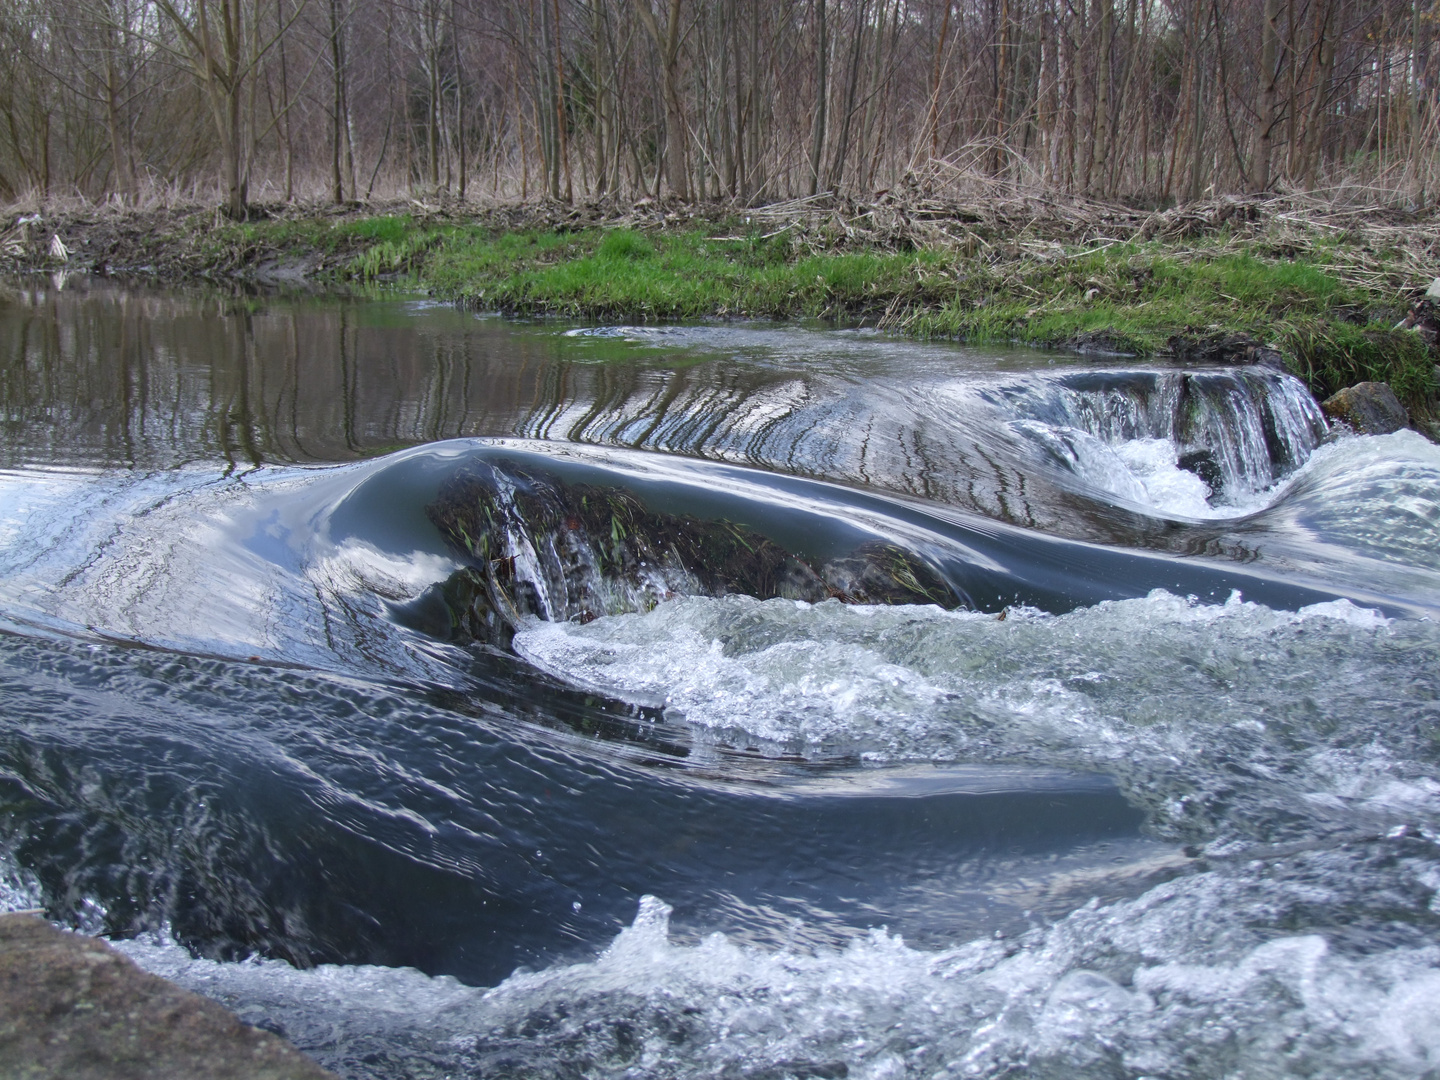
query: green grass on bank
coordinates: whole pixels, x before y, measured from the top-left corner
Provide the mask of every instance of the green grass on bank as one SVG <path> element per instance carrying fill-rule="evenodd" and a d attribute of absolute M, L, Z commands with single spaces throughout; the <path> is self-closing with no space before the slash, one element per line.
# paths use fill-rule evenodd
<path fill-rule="evenodd" d="M 608 229 L 498 233 L 464 224 L 424 225 L 401 216 L 343 221 L 260 222 L 232 227 L 248 242 L 353 254 L 345 264 L 348 276 L 364 280 L 404 276 L 447 298 L 519 315 L 550 314 L 595 321 L 661 321 L 723 316 L 823 318 L 850 325 L 880 325 L 909 335 L 1057 347 L 1085 345 L 1150 357 L 1237 333 L 1276 347 L 1319 396 L 1366 378 L 1387 381 L 1418 414 L 1430 415 L 1437 390 L 1433 360 L 1418 334 L 1390 329 L 1404 312 L 1404 296 L 1344 283 L 1338 241 L 1319 241 L 1302 253 L 1255 243 L 1239 250 L 1224 234 L 1178 249 L 1159 242 L 1114 244 L 1090 250 L 1039 244 L 983 247 L 971 254 L 950 250 L 894 251 L 844 247 L 815 250 L 789 230 L 769 234 L 743 224 L 654 232 Z"/>

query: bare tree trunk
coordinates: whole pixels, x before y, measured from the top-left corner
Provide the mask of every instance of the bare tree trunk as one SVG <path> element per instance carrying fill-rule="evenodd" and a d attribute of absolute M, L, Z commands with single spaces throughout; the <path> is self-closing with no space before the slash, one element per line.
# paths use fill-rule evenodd
<path fill-rule="evenodd" d="M 343 129 L 343 65 L 340 32 L 341 22 L 339 8 L 341 0 L 329 0 L 329 38 L 332 72 L 331 135 L 331 182 L 332 201 L 336 204 L 344 203 L 344 186 L 341 166 Z"/>
<path fill-rule="evenodd" d="M 665 155 L 665 172 L 673 193 L 684 200 L 689 197 L 686 148 L 688 137 L 680 95 L 679 76 L 679 55 L 682 0 L 669 0 L 664 26 L 660 24 L 650 6 L 650 0 L 634 0 L 635 8 L 660 55 L 660 65 L 666 136 Z"/>
<path fill-rule="evenodd" d="M 1387 0 L 1362 7 L 1335 0 L 1114 0 L 629 0 L 32 0 L 0 4 L 0 193 L 50 190 L 135 200 L 149 177 L 199 190 L 219 185 L 227 212 L 243 217 L 250 190 L 300 197 L 310 183 L 341 202 L 364 197 L 405 174 L 416 190 L 467 198 L 488 172 L 495 195 L 567 197 L 649 193 L 759 200 L 886 187 L 960 146 L 974 148 L 978 171 L 1100 197 L 1193 198 L 1210 192 L 1275 190 L 1278 177 L 1313 186 L 1328 177 L 1374 184 L 1381 201 L 1412 200 L 1435 183 L 1437 133 L 1426 0 Z M 199 94 L 185 94 L 178 72 L 188 73 Z"/>
<path fill-rule="evenodd" d="M 568 145 L 568 122 L 560 25 L 559 0 L 552 0 L 553 16 L 555 80 L 555 104 L 559 154 L 565 180 L 565 201 L 569 202 L 573 201 L 573 186 Z"/>
<path fill-rule="evenodd" d="M 124 134 L 124 126 L 121 116 L 121 92 L 119 74 L 116 67 L 120 39 L 118 31 L 110 29 L 107 35 L 105 63 L 105 101 L 107 125 L 117 182 L 124 201 L 134 203 L 137 193 L 133 164 Z"/>
<path fill-rule="evenodd" d="M 760 113 L 769 99 L 761 92 L 760 30 L 762 5 L 758 0 L 751 0 L 748 86 L 745 111 L 747 118 L 747 142 L 746 161 L 748 166 L 743 187 L 743 197 L 749 200 L 765 183 L 761 153 L 761 135 L 763 128 Z"/>
<path fill-rule="evenodd" d="M 1204 164 L 1204 147 L 1206 131 L 1205 86 L 1206 68 L 1197 54 L 1195 66 L 1191 110 L 1190 148 L 1189 157 L 1191 172 L 1187 198 L 1193 202 L 1200 198 L 1205 177 Z"/>
<path fill-rule="evenodd" d="M 256 59 L 268 50 L 268 45 L 251 40 L 247 51 L 247 32 L 241 0 L 197 0 L 183 9 L 175 7 L 175 0 L 154 0 L 157 13 L 175 30 L 184 43 L 186 60 L 201 86 L 219 139 L 222 159 L 222 179 L 226 192 L 226 210 L 233 218 L 242 219 L 248 214 L 247 168 L 243 103 L 248 79 L 253 78 Z"/>
<path fill-rule="evenodd" d="M 1417 206 L 1424 206 L 1427 173 L 1420 165 L 1422 136 L 1421 132 L 1422 118 L 1420 105 L 1423 89 L 1420 69 L 1421 9 L 1420 0 L 1412 0 L 1410 40 L 1410 73 L 1409 86 L 1410 108 L 1409 118 L 1410 128 L 1410 143 L 1409 156 L 1411 165 L 1418 173 L 1419 188 Z"/>
<path fill-rule="evenodd" d="M 812 142 L 809 161 L 810 177 L 809 195 L 813 196 L 817 194 L 820 184 L 820 166 L 826 135 L 828 95 L 828 57 L 827 12 L 828 0 L 814 0 L 817 21 L 816 40 L 816 91 L 814 119 L 812 126 Z"/>
<path fill-rule="evenodd" d="M 1258 122 L 1257 148 L 1252 172 L 1252 192 L 1268 191 L 1272 180 L 1273 133 L 1276 122 L 1277 88 L 1278 73 L 1277 69 L 1279 0 L 1264 0 L 1260 63 L 1260 104 Z"/>
<path fill-rule="evenodd" d="M 893 6 L 894 16 L 887 15 L 885 1 L 881 0 L 877 20 L 870 74 L 865 96 L 865 108 L 859 137 L 860 141 L 857 153 L 860 171 L 858 184 L 865 189 L 872 188 L 877 154 L 883 139 L 876 123 L 883 111 L 885 92 L 891 80 L 886 76 L 885 67 L 887 44 L 894 36 L 901 0 L 894 0 Z M 887 19 L 892 25 L 888 36 L 886 30 Z"/>
<path fill-rule="evenodd" d="M 1141 130 L 1140 137 L 1141 173 L 1140 186 L 1142 191 L 1149 190 L 1149 173 L 1151 138 L 1150 124 L 1152 108 L 1146 107 L 1141 109 Z M 1141 91 L 1141 100 L 1148 102 L 1153 84 L 1153 62 L 1147 66 L 1145 81 Z M 1141 33 L 1143 38 L 1148 41 L 1148 34 L 1150 5 L 1146 4 L 1142 10 Z"/>
<path fill-rule="evenodd" d="M 1102 178 L 1108 169 L 1108 146 L 1110 102 L 1112 71 L 1111 55 L 1113 46 L 1114 16 L 1113 0 L 1095 0 L 1096 32 L 1098 36 L 1094 98 L 1091 113 L 1091 140 L 1086 159 L 1084 175 L 1084 187 L 1087 193 L 1105 194 L 1103 181 L 1097 191 L 1093 180 L 1097 165 Z"/>
<path fill-rule="evenodd" d="M 512 58 L 511 73 L 513 94 L 516 104 L 515 111 L 522 168 L 522 189 L 521 196 L 522 200 L 528 199 L 529 177 L 529 165 L 528 142 L 524 127 L 524 110 L 519 89 L 519 81 L 517 67 L 519 62 Z"/>
<path fill-rule="evenodd" d="M 1183 106 L 1179 118 L 1172 124 L 1169 157 L 1161 197 L 1163 201 L 1170 197 L 1174 178 L 1177 171 L 1180 154 L 1180 137 L 1190 124 L 1192 117 L 1192 105 L 1196 96 L 1191 92 L 1192 82 L 1198 78 L 1198 60 L 1192 48 L 1187 50 L 1181 76 L 1181 95 L 1183 99 Z"/>
<path fill-rule="evenodd" d="M 1307 188 L 1313 189 L 1316 183 L 1328 113 L 1325 107 L 1328 103 L 1335 56 L 1335 24 L 1340 19 L 1340 12 L 1326 5 L 1323 9 L 1317 8 L 1317 41 L 1318 53 L 1317 78 L 1306 121 L 1302 173 Z"/>
<path fill-rule="evenodd" d="M 427 153 L 429 173 L 429 186 L 431 194 L 438 194 L 440 187 L 440 114 L 442 90 L 440 72 L 441 31 L 438 10 L 438 0 L 428 0 L 426 12 L 426 63 L 428 79 L 427 110 Z"/>
<path fill-rule="evenodd" d="M 1068 191 L 1073 191 L 1075 186 L 1075 171 L 1079 122 L 1079 53 L 1077 33 L 1084 29 L 1077 25 L 1073 12 L 1065 21 L 1064 44 L 1064 55 L 1066 73 L 1065 86 L 1065 106 L 1063 113 L 1065 119 L 1063 188 Z M 1085 10 L 1082 4 L 1079 11 Z"/>
<path fill-rule="evenodd" d="M 1000 175 L 1004 161 L 1004 143 L 1007 137 L 1007 110 L 1010 72 L 1009 41 L 1010 8 L 1009 0 L 1000 0 L 997 18 L 993 124 L 994 142 L 991 154 L 991 175 Z"/>
<path fill-rule="evenodd" d="M 465 202 L 467 186 L 467 151 L 465 137 L 465 120 L 464 69 L 461 58 L 459 39 L 459 24 L 457 16 L 456 0 L 451 0 L 450 23 L 453 56 L 455 67 L 456 89 L 456 130 L 458 173 L 458 198 L 461 203 Z"/>
<path fill-rule="evenodd" d="M 341 100 L 345 139 L 345 166 L 351 198 L 358 198 L 358 188 L 355 161 L 355 143 L 353 119 L 350 103 L 348 69 L 342 79 Z M 342 56 L 348 66 L 348 50 L 342 50 Z"/>
<path fill-rule="evenodd" d="M 595 194 L 602 195 L 608 191 L 609 134 L 609 84 L 614 65 L 606 53 L 606 37 L 603 30 L 600 0 L 589 0 L 589 10 L 591 23 L 595 138 L 594 157 L 596 178 L 595 185 Z"/>
<path fill-rule="evenodd" d="M 1375 118 L 1374 124 L 1375 132 L 1376 167 L 1381 170 L 1385 167 L 1386 132 L 1388 116 L 1385 108 L 1390 91 L 1389 82 L 1389 9 L 1382 9 L 1378 64 L 1379 88 L 1374 104 Z"/>
<path fill-rule="evenodd" d="M 284 20 L 284 0 L 276 0 L 276 37 L 278 41 L 278 48 L 280 71 L 284 156 L 286 202 L 294 201 L 294 171 L 293 122 L 289 108 L 290 102 L 287 56 L 285 45 Z M 390 52 L 387 47 L 387 59 Z"/>
<path fill-rule="evenodd" d="M 930 145 L 930 156 L 934 158 L 939 156 L 939 114 L 940 86 L 942 71 L 942 58 L 950 20 L 952 0 L 944 0 L 945 7 L 939 34 L 936 41 L 932 72 L 927 128 L 928 141 Z"/>
<path fill-rule="evenodd" d="M 1111 119 L 1106 128 L 1107 152 L 1103 160 L 1105 164 L 1103 176 L 1104 190 L 1107 196 L 1112 196 L 1120 189 L 1125 156 L 1121 148 L 1127 140 L 1122 139 L 1121 127 L 1132 98 L 1132 88 L 1140 50 L 1136 24 L 1137 6 L 1136 0 L 1130 0 L 1126 42 L 1128 47 L 1122 50 L 1123 61 L 1118 93 L 1111 102 L 1110 109 Z"/>
<path fill-rule="evenodd" d="M 839 190 L 843 180 L 843 174 L 850 146 L 853 118 L 856 111 L 860 69 L 862 65 L 862 50 L 869 11 L 869 0 L 860 0 L 860 5 L 856 13 L 849 56 L 845 88 L 840 110 L 840 127 L 837 133 L 827 187 L 833 191 Z"/>

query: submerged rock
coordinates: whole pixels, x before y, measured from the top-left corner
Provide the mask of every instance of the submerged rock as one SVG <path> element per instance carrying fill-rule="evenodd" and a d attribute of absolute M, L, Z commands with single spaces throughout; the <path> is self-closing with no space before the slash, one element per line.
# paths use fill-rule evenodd
<path fill-rule="evenodd" d="M 449 617 L 450 638 L 508 648 L 517 626 L 528 617 L 586 622 L 603 615 L 648 610 L 664 599 L 685 595 L 720 596 L 734 594 L 815 602 L 835 598 L 848 603 L 962 605 L 964 599 L 925 558 L 884 541 L 869 541 L 818 566 L 751 527 L 721 519 L 708 519 L 651 510 L 635 493 L 616 487 L 574 483 L 520 469 L 481 465 L 465 468 L 444 485 L 426 512 L 454 550 L 470 563 L 434 589 Z"/>
<path fill-rule="evenodd" d="M 1363 382 L 1341 390 L 1321 403 L 1321 408 L 1327 417 L 1344 423 L 1360 434 L 1389 434 L 1406 426 L 1409 419 L 1407 412 L 1387 383 Z"/>
<path fill-rule="evenodd" d="M 1177 460 L 1177 467 L 1198 476 L 1209 488 L 1212 500 L 1223 492 L 1224 478 L 1224 470 L 1212 449 L 1202 448 L 1180 454 Z"/>
<path fill-rule="evenodd" d="M 337 1080 L 276 1035 L 245 1025 L 220 1005 L 145 972 L 102 940 L 58 930 L 40 918 L 22 914 L 0 915 L 0 1076 L 37 1080 Z"/>

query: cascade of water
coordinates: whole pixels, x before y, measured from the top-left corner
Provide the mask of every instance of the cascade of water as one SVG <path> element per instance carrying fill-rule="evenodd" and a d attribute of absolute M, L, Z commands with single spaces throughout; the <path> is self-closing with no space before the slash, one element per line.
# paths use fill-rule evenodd
<path fill-rule="evenodd" d="M 1191 473 L 1204 482 L 1208 505 L 1245 506 L 1304 463 L 1327 431 L 1317 403 L 1302 384 L 1291 375 L 1259 368 L 1200 372 L 1088 372 L 1009 383 L 986 392 L 992 406 L 1011 416 L 1010 426 L 1089 483 L 1133 502 L 1162 501 L 1144 498 L 1150 486 L 1135 476 L 1142 449 L 1165 459 L 1169 469 Z"/>

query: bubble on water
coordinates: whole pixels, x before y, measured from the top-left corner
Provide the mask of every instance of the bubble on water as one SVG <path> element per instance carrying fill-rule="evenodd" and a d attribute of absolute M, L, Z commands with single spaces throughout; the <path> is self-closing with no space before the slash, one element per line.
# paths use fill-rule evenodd
<path fill-rule="evenodd" d="M 1299 619 L 1321 617 L 1339 620 L 1360 628 L 1369 629 L 1390 625 L 1391 620 L 1375 609 L 1361 607 L 1346 599 L 1342 598 L 1333 601 L 1323 602 L 1301 607 L 1297 613 Z"/>

